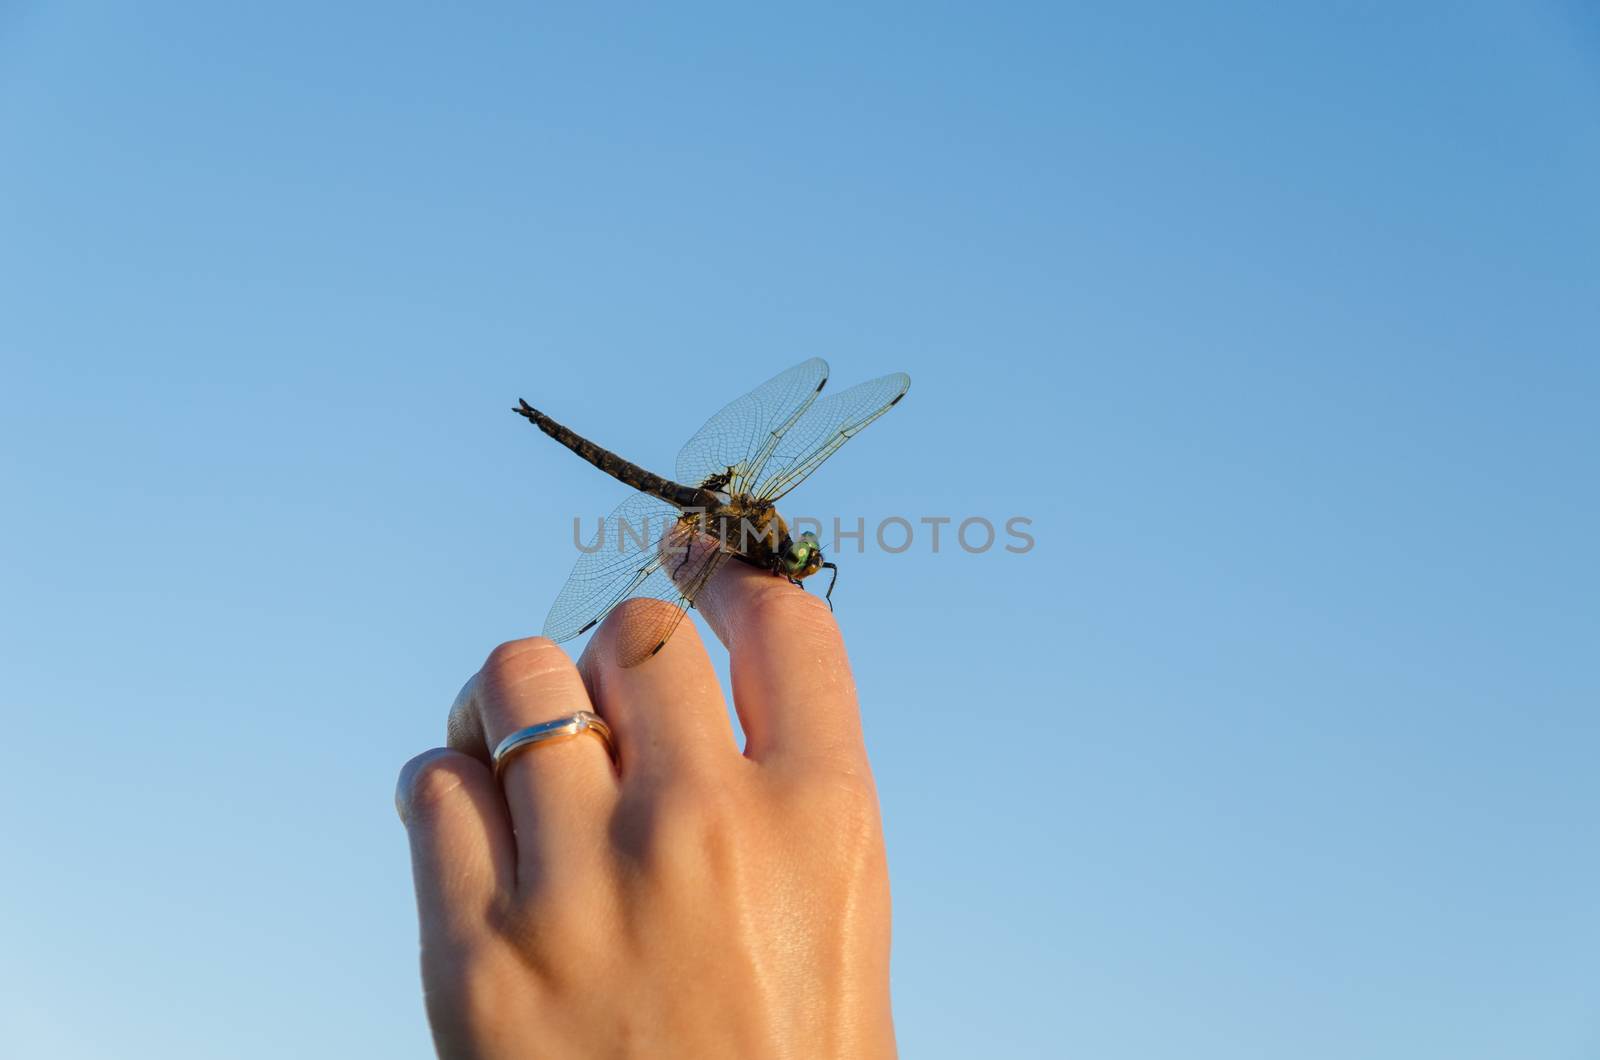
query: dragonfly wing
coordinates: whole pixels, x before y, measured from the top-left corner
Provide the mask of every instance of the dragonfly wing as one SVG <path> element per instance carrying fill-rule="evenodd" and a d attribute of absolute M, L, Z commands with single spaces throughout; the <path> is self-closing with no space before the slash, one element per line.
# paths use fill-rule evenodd
<path fill-rule="evenodd" d="M 681 525 L 661 545 L 662 563 L 628 595 L 636 599 L 653 599 L 662 603 L 629 613 L 627 621 L 617 632 L 616 652 L 619 664 L 624 667 L 636 666 L 651 657 L 666 644 L 696 596 L 713 574 L 730 556 L 704 538 L 689 548 L 694 533 Z"/>
<path fill-rule="evenodd" d="M 799 422 L 781 436 L 752 492 L 763 500 L 776 501 L 793 489 L 848 440 L 884 413 L 904 396 L 910 385 L 909 375 L 894 373 L 861 384 L 813 403 Z"/>
<path fill-rule="evenodd" d="M 724 489 L 731 493 L 748 493 L 784 435 L 814 402 L 828 375 L 828 365 L 820 358 L 812 358 L 776 376 L 713 415 L 683 447 L 676 462 L 676 480 L 687 485 L 698 485 L 733 468 L 733 475 Z"/>
<path fill-rule="evenodd" d="M 621 601 L 635 595 L 662 564 L 660 543 L 676 524 L 680 514 L 676 508 L 651 494 L 634 493 L 608 516 L 581 556 L 547 616 L 543 635 L 557 642 L 568 640 L 589 629 Z"/>
<path fill-rule="evenodd" d="M 682 522 L 680 510 L 653 496 L 641 493 L 630 496 L 604 520 L 552 606 L 542 634 L 557 642 L 568 640 L 590 629 L 620 604 L 629 599 L 651 599 L 660 603 L 633 613 L 616 638 L 618 659 L 622 667 L 637 665 L 655 653 L 669 639 L 695 595 L 728 556 L 707 539 L 695 541 L 695 524 Z"/>

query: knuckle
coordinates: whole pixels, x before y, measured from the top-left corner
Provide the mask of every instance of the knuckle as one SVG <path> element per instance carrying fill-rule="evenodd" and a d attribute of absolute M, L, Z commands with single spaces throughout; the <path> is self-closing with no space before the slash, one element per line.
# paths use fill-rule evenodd
<path fill-rule="evenodd" d="M 696 779 L 691 781 L 680 781 L 664 789 L 659 796 L 656 809 L 658 825 L 663 828 L 687 828 L 695 830 L 724 827 L 729 823 L 732 808 L 726 795 L 718 790 L 717 786 L 703 780 Z"/>
<path fill-rule="evenodd" d="M 534 676 L 573 666 L 571 661 L 563 649 L 546 637 L 532 637 L 506 642 L 496 647 L 489 655 L 480 671 L 486 681 L 499 685 L 513 685 Z"/>
<path fill-rule="evenodd" d="M 543 889 L 526 886 L 518 901 L 506 903 L 496 911 L 494 922 L 497 933 L 509 943 L 520 950 L 527 951 L 542 948 L 549 948 L 551 943 L 561 941 L 562 920 L 555 915 L 554 903 L 539 900 L 543 895 Z"/>
<path fill-rule="evenodd" d="M 605 644 L 616 651 L 626 667 L 649 657 L 665 646 L 669 639 L 681 644 L 698 638 L 692 622 L 681 622 L 682 607 L 657 598 L 632 598 L 618 605 L 603 622 L 594 644 Z M 607 650 L 600 657 L 608 663 L 615 652 Z"/>
<path fill-rule="evenodd" d="M 787 602 L 791 615 L 805 621 L 823 624 L 832 627 L 836 625 L 832 610 L 822 594 L 802 589 L 796 592 L 784 592 L 772 594 Z M 780 584 L 779 589 L 787 589 L 786 585 Z"/>
<path fill-rule="evenodd" d="M 401 793 L 403 817 L 410 819 L 434 814 L 458 797 L 467 782 L 462 771 L 465 765 L 456 754 L 431 755 L 409 763 L 402 772 L 403 789 Z"/>
<path fill-rule="evenodd" d="M 741 618 L 754 635 L 765 638 L 781 635 L 787 638 L 801 637 L 813 640 L 821 638 L 831 643 L 840 640 L 837 623 L 826 603 L 821 597 L 775 580 L 754 594 Z"/>
<path fill-rule="evenodd" d="M 573 909 L 595 909 L 597 892 L 593 886 L 564 888 L 541 884 L 529 889 L 517 902 L 508 904 L 495 919 L 495 932 L 524 968 L 548 987 L 558 991 L 568 988 L 593 970 L 595 954 L 604 949 L 603 917 L 572 916 Z"/>
<path fill-rule="evenodd" d="M 481 945 L 464 949 L 453 947 L 434 949 L 425 944 L 423 949 L 424 1003 L 436 1034 L 447 1040 L 471 1041 L 513 1009 L 516 1003 L 514 965 L 496 947 Z M 440 1050 L 446 1055 L 457 1055 L 454 1050 Z"/>
<path fill-rule="evenodd" d="M 790 782 L 783 801 L 800 812 L 822 820 L 841 835 L 860 834 L 875 834 L 879 827 L 879 809 L 876 788 L 869 774 L 858 770 L 834 768 L 809 770 L 802 779 Z"/>
<path fill-rule="evenodd" d="M 837 874 L 838 879 L 863 880 L 883 875 L 885 854 L 881 819 L 875 789 L 868 775 L 837 770 L 830 772 L 821 772 L 800 783 L 791 785 L 785 795 L 788 808 L 789 834 L 795 843 L 822 858 Z"/>
<path fill-rule="evenodd" d="M 676 606 L 661 599 L 635 597 L 624 601 L 615 608 L 607 620 L 614 624 L 623 624 L 633 621 L 647 621 L 662 618 L 677 610 Z"/>
<path fill-rule="evenodd" d="M 648 634 L 652 631 L 659 631 L 675 620 L 680 610 L 678 606 L 663 600 L 651 598 L 632 598 L 621 603 L 607 617 L 603 625 L 606 634 L 614 639 L 624 639 L 632 635 Z M 678 625 L 678 632 L 686 632 L 685 625 Z"/>
<path fill-rule="evenodd" d="M 742 819 L 740 800 L 732 786 L 701 778 L 680 780 L 657 790 L 650 809 L 648 824 L 642 835 L 636 828 L 632 852 L 669 871 L 684 870 L 699 874 L 705 872 L 718 873 L 738 844 L 737 839 Z"/>

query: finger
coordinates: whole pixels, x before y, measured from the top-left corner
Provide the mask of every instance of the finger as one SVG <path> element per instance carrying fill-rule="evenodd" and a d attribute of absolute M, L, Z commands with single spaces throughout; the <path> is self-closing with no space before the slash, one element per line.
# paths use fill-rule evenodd
<path fill-rule="evenodd" d="M 499 777 L 516 838 L 518 883 L 535 887 L 556 868 L 579 874 L 594 870 L 600 863 L 607 822 L 617 799 L 617 778 L 602 741 L 590 732 L 543 742 L 523 748 L 508 760 Z M 592 707 L 580 676 L 567 654 L 546 638 L 531 638 L 499 645 L 460 693 L 450 713 L 448 744 L 487 763 L 499 742 L 515 731 Z"/>
<path fill-rule="evenodd" d="M 414 757 L 401 770 L 395 793 L 396 805 L 410 842 L 419 914 L 424 944 L 458 944 L 469 940 L 488 926 L 488 913 L 495 898 L 514 883 L 514 846 L 510 819 L 489 770 L 474 758 L 441 747 Z"/>
<path fill-rule="evenodd" d="M 592 697 L 616 733 L 624 778 L 658 777 L 671 771 L 700 766 L 719 759 L 737 760 L 738 750 L 720 685 L 702 641 L 691 620 L 680 621 L 660 650 L 640 664 L 625 667 L 622 647 L 636 640 L 635 627 L 657 629 L 671 605 L 650 598 L 626 601 L 605 619 L 578 664 Z"/>
<path fill-rule="evenodd" d="M 836 622 L 824 601 L 784 580 L 740 563 L 727 563 L 695 597 L 696 607 L 728 650 L 734 702 L 747 738 L 746 755 L 759 761 L 781 756 L 828 758 L 852 764 L 865 757 L 857 699 L 843 642 Z"/>

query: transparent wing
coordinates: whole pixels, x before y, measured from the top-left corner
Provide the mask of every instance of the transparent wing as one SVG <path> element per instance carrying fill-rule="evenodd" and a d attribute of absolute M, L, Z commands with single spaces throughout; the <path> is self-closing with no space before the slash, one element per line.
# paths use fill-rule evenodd
<path fill-rule="evenodd" d="M 635 493 L 619 505 L 604 521 L 577 561 L 570 576 L 554 602 L 545 622 L 543 634 L 556 642 L 568 640 L 588 630 L 621 601 L 633 595 L 661 564 L 660 541 L 675 526 L 680 514 L 676 508 L 651 494 Z"/>
<path fill-rule="evenodd" d="M 653 599 L 663 603 L 629 613 L 625 624 L 618 630 L 616 648 L 619 664 L 624 667 L 636 666 L 657 653 L 668 641 L 696 596 L 717 569 L 729 558 L 729 554 L 702 539 L 695 542 L 693 531 L 680 524 L 662 543 L 662 562 L 631 595 L 633 599 Z"/>
<path fill-rule="evenodd" d="M 634 666 L 650 657 L 670 638 L 692 599 L 728 555 L 715 548 L 707 549 L 695 541 L 694 524 L 682 522 L 680 510 L 648 494 L 633 494 L 605 519 L 550 609 L 542 634 L 558 642 L 568 640 L 590 629 L 626 599 L 653 599 L 661 604 L 639 609 L 619 632 L 616 649 L 621 666 Z"/>
<path fill-rule="evenodd" d="M 696 548 L 691 552 L 683 552 L 674 545 L 664 542 L 662 563 L 629 594 L 630 599 L 655 600 L 658 604 L 630 612 L 617 634 L 616 651 L 619 664 L 624 667 L 636 666 L 657 653 L 667 642 L 683 618 L 695 595 L 729 556 L 721 550 Z"/>
<path fill-rule="evenodd" d="M 904 396 L 910 385 L 909 375 L 896 373 L 866 382 L 811 404 L 805 415 L 780 438 L 751 493 L 765 500 L 776 501 L 799 484 L 850 438 L 884 413 Z"/>
<path fill-rule="evenodd" d="M 680 451 L 676 466 L 675 480 L 686 485 L 698 485 L 733 468 L 732 476 L 722 488 L 731 493 L 748 493 L 783 436 L 814 401 L 827 378 L 828 366 L 821 358 L 814 358 L 788 369 L 727 406 L 710 418 Z"/>

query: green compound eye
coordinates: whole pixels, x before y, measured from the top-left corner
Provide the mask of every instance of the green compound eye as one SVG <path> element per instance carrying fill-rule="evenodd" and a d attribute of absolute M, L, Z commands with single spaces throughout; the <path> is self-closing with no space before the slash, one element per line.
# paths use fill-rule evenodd
<path fill-rule="evenodd" d="M 785 552 L 782 561 L 785 573 L 791 577 L 803 578 L 817 570 L 821 563 L 821 550 L 815 533 L 807 531 L 801 534 L 798 540 L 793 542 Z"/>
<path fill-rule="evenodd" d="M 786 573 L 790 575 L 797 575 L 806 569 L 812 558 L 815 548 L 814 543 L 806 541 L 804 535 L 800 541 L 792 543 L 785 553 L 783 563 Z"/>

